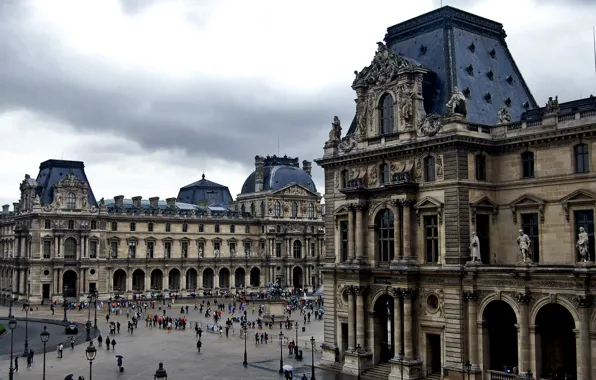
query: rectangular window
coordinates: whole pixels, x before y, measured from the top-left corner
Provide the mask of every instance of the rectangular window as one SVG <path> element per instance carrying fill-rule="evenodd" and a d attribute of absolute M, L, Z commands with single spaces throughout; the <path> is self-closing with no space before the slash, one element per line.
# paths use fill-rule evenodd
<path fill-rule="evenodd" d="M 426 182 L 430 182 L 435 181 L 436 177 L 435 172 L 435 157 L 433 156 L 429 156 L 424 159 L 425 173 L 425 180 Z"/>
<path fill-rule="evenodd" d="M 149 258 L 153 258 L 154 252 L 154 243 L 155 242 L 151 241 L 147 243 L 147 257 Z"/>
<path fill-rule="evenodd" d="M 481 181 L 485 181 L 486 179 L 486 158 L 483 154 L 480 154 L 476 155 L 476 180 Z"/>
<path fill-rule="evenodd" d="M 51 229 L 51 221 L 49 220 L 45 220 L 44 225 L 45 229 Z"/>
<path fill-rule="evenodd" d="M 245 228 L 245 233 L 250 233 L 250 225 L 246 225 Z"/>
<path fill-rule="evenodd" d="M 230 256 L 234 256 L 236 249 L 236 244 L 234 242 L 230 242 L 229 244 L 230 250 Z"/>
<path fill-rule="evenodd" d="M 278 257 L 282 257 L 282 247 L 280 242 L 276 242 L 275 247 L 275 256 Z"/>
<path fill-rule="evenodd" d="M 340 230 L 341 246 L 340 250 L 341 256 L 340 255 L 341 261 L 346 261 L 348 258 L 348 221 L 340 221 Z"/>
<path fill-rule="evenodd" d="M 539 232 L 538 213 L 531 213 L 529 214 L 521 214 L 522 228 L 524 233 L 530 238 L 531 244 L 530 248 L 532 261 L 538 263 L 539 261 Z"/>
<path fill-rule="evenodd" d="M 203 257 L 204 253 L 205 246 L 204 242 L 199 242 L 198 248 L 199 252 L 199 256 L 202 257 Z"/>
<path fill-rule="evenodd" d="M 165 245 L 164 252 L 164 257 L 166 258 L 170 258 L 171 256 L 171 242 L 165 242 L 164 247 Z"/>
<path fill-rule="evenodd" d="M 585 173 L 589 172 L 589 152 L 587 144 L 579 144 L 574 147 L 575 159 L 575 173 Z"/>
<path fill-rule="evenodd" d="M 112 222 L 111 225 L 111 231 L 116 231 L 118 230 L 118 226 L 117 222 Z"/>
<path fill-rule="evenodd" d="M 220 225 L 215 225 L 215 229 L 214 227 L 215 233 L 219 233 L 220 231 Z"/>
<path fill-rule="evenodd" d="M 110 254 L 112 258 L 116 258 L 118 255 L 118 242 L 114 241 L 113 240 L 110 244 Z"/>
<path fill-rule="evenodd" d="M 204 226 L 205 225 L 201 224 L 199 226 L 199 232 L 202 233 L 204 232 Z"/>
<path fill-rule="evenodd" d="M 220 250 L 220 243 L 218 242 L 214 242 L 213 244 L 214 248 L 214 252 L 217 251 L 219 252 Z"/>
<path fill-rule="evenodd" d="M 235 225 L 230 225 L 230 233 L 235 233 Z M 216 232 L 218 232 L 217 230 Z"/>
<path fill-rule="evenodd" d="M 532 152 L 525 152 L 521 154 L 522 162 L 522 177 L 525 178 L 534 178 L 534 153 Z"/>
<path fill-rule="evenodd" d="M 129 250 L 128 254 L 130 258 L 135 258 L 136 256 L 136 241 L 130 241 L 129 244 Z"/>
<path fill-rule="evenodd" d="M 594 214 L 592 210 L 579 210 L 574 212 L 575 222 L 575 232 L 576 240 L 579 233 L 581 232 L 579 230 L 582 226 L 588 235 L 588 245 L 590 260 L 594 261 L 595 252 L 594 247 Z M 576 260 L 579 261 L 579 252 Z"/>
<path fill-rule="evenodd" d="M 188 242 L 182 242 L 182 256 L 183 258 L 187 258 L 188 254 Z"/>
<path fill-rule="evenodd" d="M 249 255 L 251 251 L 251 243 L 249 242 L 245 242 L 244 245 L 244 253 Z"/>
<path fill-rule="evenodd" d="M 439 250 L 438 243 L 439 245 L 438 234 L 438 224 L 436 215 L 428 215 L 423 218 L 424 222 L 425 240 L 426 263 L 438 263 L 439 255 Z"/>
<path fill-rule="evenodd" d="M 313 258 L 316 254 L 315 249 L 316 246 L 315 243 L 311 243 L 311 255 Z"/>
<path fill-rule="evenodd" d="M 51 241 L 47 240 L 44 240 L 43 245 L 43 258 L 46 259 L 50 259 L 51 255 Z"/>
<path fill-rule="evenodd" d="M 90 241 L 89 250 L 89 256 L 92 260 L 93 259 L 97 258 L 97 242 L 95 241 Z"/>

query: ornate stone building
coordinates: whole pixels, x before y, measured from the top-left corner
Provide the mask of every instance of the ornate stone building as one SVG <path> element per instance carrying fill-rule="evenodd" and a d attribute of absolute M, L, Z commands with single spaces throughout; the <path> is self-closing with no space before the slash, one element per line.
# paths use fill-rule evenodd
<path fill-rule="evenodd" d="M 288 288 L 315 288 L 320 284 L 319 257 L 323 247 L 324 233 L 320 202 L 321 198 L 310 175 L 311 163 L 305 160 L 301 169 L 297 158 L 256 156 L 255 171 L 247 179 L 235 202 L 227 187 L 202 179 L 180 189 L 178 197 L 166 199 L 116 196 L 112 199 L 96 201 L 82 162 L 51 160 L 42 163 L 36 180 L 27 174 L 20 186 L 21 200 L 13 204 L 13 212 L 5 204 L 0 215 L 0 288 L 5 302 L 11 295 L 16 299 L 27 299 L 32 302 L 69 297 L 84 297 L 96 288 L 102 300 L 117 295 L 128 297 L 160 294 L 185 296 L 227 291 L 244 290 L 251 292 L 264 291 L 270 282 L 277 282 Z"/>
<path fill-rule="evenodd" d="M 547 378 L 555 369 L 582 380 L 596 379 L 596 312 L 592 303 L 596 285 L 594 261 L 594 212 L 596 201 L 596 154 L 596 97 L 559 104 L 555 96 L 542 108 L 536 104 L 507 47 L 503 25 L 450 7 L 445 7 L 389 28 L 370 65 L 355 73 L 356 113 L 347 133 L 342 138 L 340 118 L 335 117 L 323 157 L 316 161 L 325 170 L 326 240 L 323 273 L 325 288 L 325 329 L 321 365 L 353 373 L 364 371 L 365 377 L 399 379 L 512 379 L 518 376 L 503 374 L 504 366 L 517 367 L 520 373 L 532 372 L 535 378 Z"/>

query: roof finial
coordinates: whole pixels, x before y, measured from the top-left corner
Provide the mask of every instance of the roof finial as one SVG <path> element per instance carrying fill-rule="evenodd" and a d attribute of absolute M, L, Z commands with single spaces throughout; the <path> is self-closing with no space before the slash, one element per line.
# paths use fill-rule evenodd
<path fill-rule="evenodd" d="M 202 180 L 205 180 L 205 175 L 203 172 L 202 176 Z"/>

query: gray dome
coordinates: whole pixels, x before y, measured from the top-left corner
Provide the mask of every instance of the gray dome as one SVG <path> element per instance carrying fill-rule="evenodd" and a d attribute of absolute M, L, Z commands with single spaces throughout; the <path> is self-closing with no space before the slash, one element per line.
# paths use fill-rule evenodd
<path fill-rule="evenodd" d="M 275 191 L 285 187 L 291 184 L 297 184 L 302 186 L 313 192 L 317 192 L 313 179 L 309 174 L 299 167 L 298 158 L 278 157 L 274 156 L 265 158 L 264 167 L 264 178 L 263 191 L 271 190 Z M 241 194 L 249 194 L 255 192 L 255 172 L 253 171 L 247 178 L 244 183 L 241 190 Z"/>

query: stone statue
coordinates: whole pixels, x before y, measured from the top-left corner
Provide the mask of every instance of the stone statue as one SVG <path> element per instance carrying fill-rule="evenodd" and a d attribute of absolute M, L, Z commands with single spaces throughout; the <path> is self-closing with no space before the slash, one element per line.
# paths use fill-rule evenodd
<path fill-rule="evenodd" d="M 412 121 L 413 113 L 413 109 L 412 102 L 413 92 L 405 86 L 403 86 L 401 95 L 400 104 L 400 112 L 401 116 L 405 123 L 409 123 Z"/>
<path fill-rule="evenodd" d="M 558 100 L 558 96 L 556 96 L 554 100 L 552 97 L 549 97 L 549 99 L 546 105 L 547 113 L 555 113 L 559 112 L 560 109 Z"/>
<path fill-rule="evenodd" d="M 473 262 L 480 261 L 481 261 L 480 256 L 480 242 L 475 232 L 472 232 L 471 245 L 470 247 L 471 251 L 471 257 Z"/>
<path fill-rule="evenodd" d="M 519 230 L 519 235 L 517 239 L 517 243 L 522 257 L 522 262 L 524 263 L 531 262 L 531 257 L 530 259 L 531 251 L 531 241 L 527 234 L 524 233 L 522 229 Z"/>
<path fill-rule="evenodd" d="M 338 116 L 334 116 L 334 118 L 332 124 L 332 128 L 329 133 L 329 139 L 330 143 L 331 141 L 340 140 L 341 138 L 341 133 L 342 131 L 340 119 L 339 120 Z"/>
<path fill-rule="evenodd" d="M 498 112 L 498 122 L 499 124 L 508 123 L 511 121 L 511 117 L 507 108 L 508 107 L 503 106 Z"/>
<path fill-rule="evenodd" d="M 456 85 L 453 89 L 453 94 L 450 99 L 446 106 L 447 110 L 452 114 L 459 114 L 465 116 L 467 115 L 466 104 L 466 100 L 464 95 Z"/>
<path fill-rule="evenodd" d="M 589 240 L 588 235 L 584 228 L 580 226 L 579 230 L 578 239 L 576 243 L 576 246 L 579 251 L 579 253 L 581 257 L 581 262 L 588 262 L 590 258 L 589 255 Z"/>

